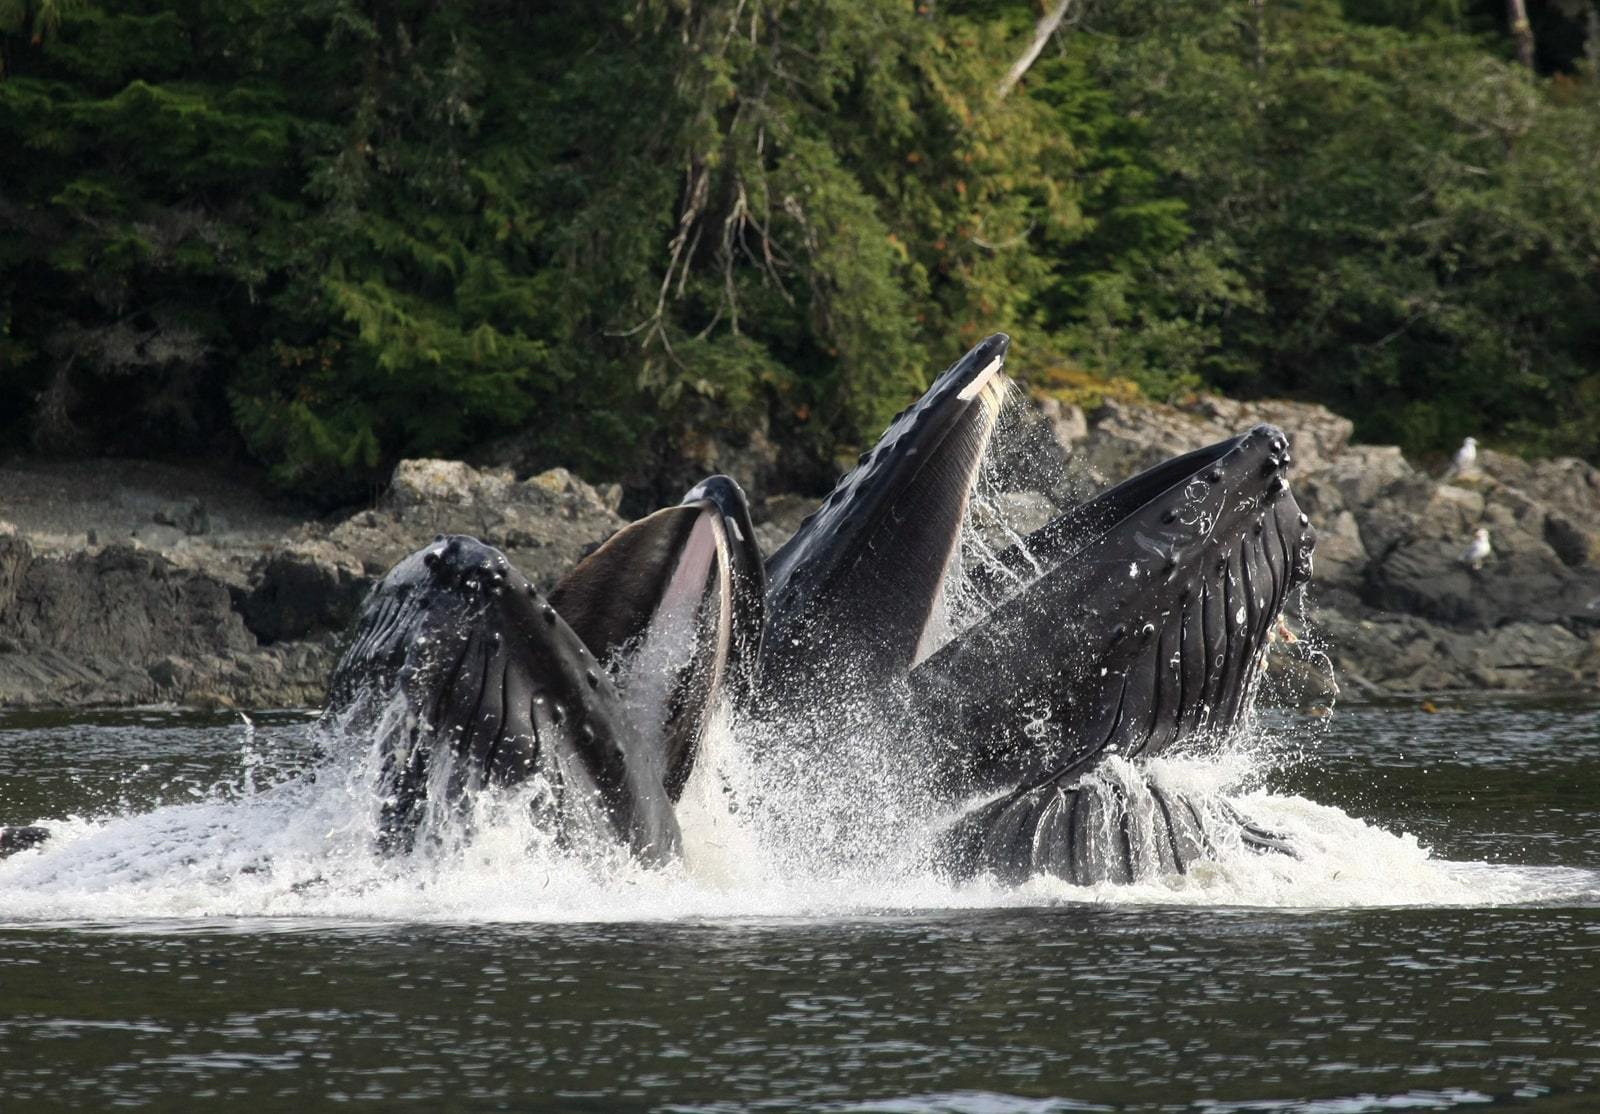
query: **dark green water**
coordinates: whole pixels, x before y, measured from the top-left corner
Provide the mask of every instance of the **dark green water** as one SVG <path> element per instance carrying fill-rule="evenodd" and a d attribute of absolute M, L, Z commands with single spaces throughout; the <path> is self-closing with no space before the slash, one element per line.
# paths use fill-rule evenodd
<path fill-rule="evenodd" d="M 306 747 L 294 716 L 264 720 L 251 734 L 234 722 L 153 714 L 70 720 L 0 717 L 0 824 L 67 816 L 65 846 L 0 863 L 0 1111 L 46 1108 L 189 1110 L 220 1101 L 255 1111 L 357 1105 L 422 1109 L 1023 1111 L 1114 1110 L 1351 1112 L 1489 1106 L 1600 1110 L 1600 708 L 1498 704 L 1428 715 L 1404 709 L 1341 709 L 1331 721 L 1279 725 L 1270 796 L 1247 798 L 1301 832 L 1310 850 L 1304 863 L 1239 861 L 1179 888 L 1117 892 L 1035 888 L 1017 895 L 916 880 L 899 889 L 856 876 L 762 879 L 746 888 L 688 878 L 573 879 L 485 853 L 417 874 L 362 859 L 325 794 L 293 781 L 265 795 L 249 791 L 297 767 Z M 1414 834 L 1430 853 L 1349 817 Z"/>

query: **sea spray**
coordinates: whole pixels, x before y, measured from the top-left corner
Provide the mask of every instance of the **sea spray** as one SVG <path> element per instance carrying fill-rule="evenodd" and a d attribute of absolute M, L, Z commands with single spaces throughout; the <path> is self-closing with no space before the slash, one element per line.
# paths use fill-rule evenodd
<path fill-rule="evenodd" d="M 1255 852 L 1222 834 L 1214 858 L 1189 870 L 1131 884 L 1078 887 L 1044 876 L 1007 888 L 983 877 L 955 885 L 925 857 L 927 826 L 846 823 L 841 809 L 833 847 L 801 823 L 809 789 L 847 780 L 845 771 L 825 771 L 811 781 L 797 762 L 794 782 L 771 784 L 744 748 L 755 741 L 725 721 L 708 739 L 705 764 L 691 781 L 684 802 L 685 855 L 682 863 L 651 871 L 620 855 L 581 855 L 557 846 L 538 822 L 527 788 L 481 794 L 450 838 L 425 841 L 406 857 L 377 853 L 369 771 L 361 760 L 319 764 L 315 776 L 286 779 L 249 794 L 216 792 L 199 802 L 58 823 L 54 842 L 0 862 L 0 918 L 7 922 L 192 923 L 217 918 L 264 918 L 290 926 L 314 922 L 469 921 L 551 922 L 766 917 L 853 917 L 924 910 L 1078 902 L 1300 908 L 1501 903 L 1574 899 L 1597 891 L 1592 871 L 1439 861 L 1412 835 L 1390 833 L 1327 805 L 1260 788 L 1239 796 L 1231 788 L 1260 778 L 1260 760 L 1245 743 L 1218 756 L 1157 758 L 1139 768 L 1159 786 L 1237 809 L 1294 843 L 1296 857 Z M 776 839 L 765 823 L 775 814 L 789 816 Z M 1097 777 L 1129 777 L 1114 759 Z"/>

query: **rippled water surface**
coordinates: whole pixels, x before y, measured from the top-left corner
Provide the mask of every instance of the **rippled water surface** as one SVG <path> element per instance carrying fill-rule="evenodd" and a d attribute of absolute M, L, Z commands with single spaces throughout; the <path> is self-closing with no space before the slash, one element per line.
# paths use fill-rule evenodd
<path fill-rule="evenodd" d="M 893 857 L 824 861 L 758 848 L 728 818 L 689 830 L 690 865 L 667 874 L 568 866 L 530 852 L 525 832 L 485 838 L 424 863 L 373 858 L 367 819 L 335 779 L 301 777 L 309 745 L 301 716 L 206 719 L 156 712 L 69 719 L 0 715 L 0 824 L 46 820 L 61 833 L 55 845 L 0 862 L 0 1111 L 66 1106 L 187 1110 L 218 1100 L 267 1111 L 365 1102 L 373 1108 L 973 1111 L 1142 1110 L 1355 1112 L 1504 1105 L 1578 1111 L 1600 1107 L 1600 708 L 1494 704 L 1424 713 L 1408 708 L 1341 708 L 1331 720 L 1272 720 L 1249 758 L 1228 767 L 1239 806 L 1296 838 L 1301 860 L 1239 853 L 1178 880 L 1085 890 L 1039 882 L 1014 892 L 897 868 Z"/>

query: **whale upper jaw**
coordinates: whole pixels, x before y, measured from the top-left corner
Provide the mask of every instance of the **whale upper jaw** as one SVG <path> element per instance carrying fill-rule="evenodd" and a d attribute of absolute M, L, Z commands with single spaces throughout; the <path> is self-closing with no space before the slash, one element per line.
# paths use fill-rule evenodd
<path fill-rule="evenodd" d="M 767 561 L 769 626 L 760 671 L 761 687 L 769 703 L 792 699 L 807 689 L 864 693 L 911 668 L 939 611 L 940 597 L 977 476 L 1009 384 L 1002 372 L 1009 337 L 997 333 L 978 344 L 940 376 L 922 398 L 901 412 L 793 537 Z"/>
<path fill-rule="evenodd" d="M 1163 463 L 1058 518 L 1028 539 L 1033 559 L 1011 563 L 1032 569 L 986 617 L 911 673 L 907 684 L 907 706 L 930 731 L 947 740 L 948 779 L 953 790 L 987 790 L 1049 781 L 1069 782 L 1108 754 L 1153 757 L 1174 745 L 1222 735 L 1234 727 L 1249 706 L 1270 634 L 1291 592 L 1309 579 L 1315 532 L 1295 501 L 1286 476 L 1291 460 L 1283 431 L 1264 424 L 1234 438 Z"/>

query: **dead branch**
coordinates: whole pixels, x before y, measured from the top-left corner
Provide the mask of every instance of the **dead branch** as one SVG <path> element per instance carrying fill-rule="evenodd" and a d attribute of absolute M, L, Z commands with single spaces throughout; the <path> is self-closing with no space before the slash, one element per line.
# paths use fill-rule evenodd
<path fill-rule="evenodd" d="M 1011 67 L 996 89 L 996 101 L 1005 98 L 1034 63 L 1044 47 L 1055 33 L 1072 4 L 1072 0 L 1057 0 L 1053 7 L 1042 16 L 1036 26 L 1033 40 L 1024 52 Z"/>

